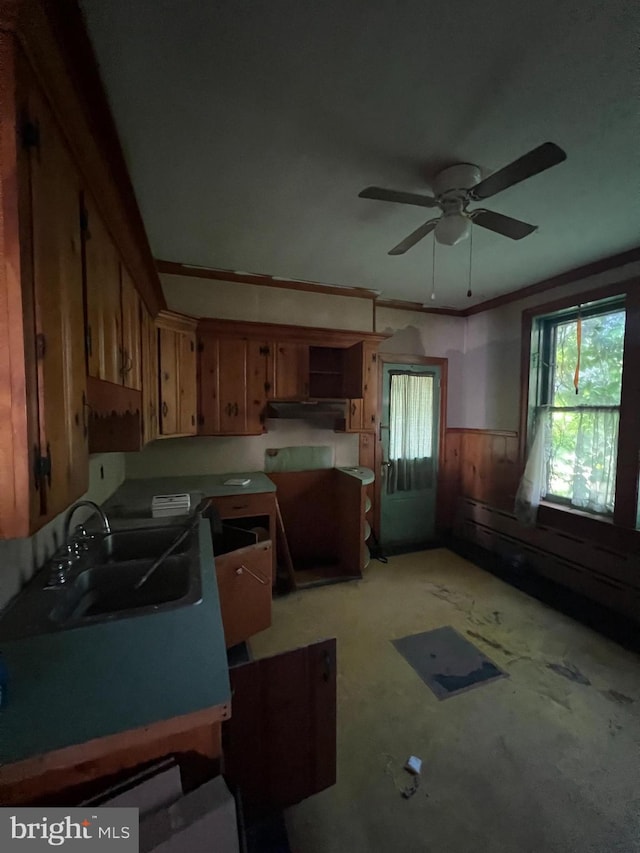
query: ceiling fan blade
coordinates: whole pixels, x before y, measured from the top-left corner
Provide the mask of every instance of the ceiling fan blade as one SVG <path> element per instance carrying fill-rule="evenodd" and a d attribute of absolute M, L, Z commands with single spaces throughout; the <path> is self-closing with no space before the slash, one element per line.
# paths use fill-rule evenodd
<path fill-rule="evenodd" d="M 359 193 L 359 197 L 363 198 L 409 204 L 425 207 L 437 207 L 438 203 L 435 198 L 428 196 L 424 196 L 406 192 L 385 189 L 378 187 L 367 187 Z"/>
<path fill-rule="evenodd" d="M 388 252 L 389 255 L 398 255 L 403 254 L 428 234 L 435 229 L 436 225 L 440 218 L 434 218 L 436 219 L 429 220 L 413 232 L 401 242 Z"/>
<path fill-rule="evenodd" d="M 537 230 L 537 227 L 508 216 L 485 209 L 478 209 L 469 214 L 470 218 L 476 224 L 514 240 L 522 239 Z"/>
<path fill-rule="evenodd" d="M 486 199 L 565 160 L 567 154 L 554 143 L 548 142 L 539 146 L 508 165 L 489 176 L 470 190 L 469 195 L 474 200 Z"/>

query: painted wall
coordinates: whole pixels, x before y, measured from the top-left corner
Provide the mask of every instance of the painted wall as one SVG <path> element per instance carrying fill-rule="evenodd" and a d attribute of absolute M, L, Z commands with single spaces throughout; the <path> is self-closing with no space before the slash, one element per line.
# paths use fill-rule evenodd
<path fill-rule="evenodd" d="M 347 296 L 343 296 L 232 282 L 226 282 L 181 275 L 161 275 L 160 277 L 167 304 L 170 309 L 196 317 L 211 317 L 225 319 L 366 331 L 373 331 L 373 300 Z"/>
<path fill-rule="evenodd" d="M 35 571 L 50 557 L 61 543 L 64 517 L 64 513 L 57 517 L 30 538 L 16 539 L 0 542 L 0 609 L 10 600 L 32 576 Z M 125 461 L 124 454 L 94 454 L 90 460 L 90 476 L 89 489 L 83 497 L 99 504 L 106 500 L 124 480 L 125 472 Z M 74 523 L 80 523 L 84 518 L 79 510 L 77 515 L 74 519 Z"/>
<path fill-rule="evenodd" d="M 127 478 L 142 478 L 201 474 L 238 473 L 264 470 L 265 451 L 269 448 L 278 448 L 290 446 L 328 446 L 333 448 L 333 465 L 337 467 L 358 465 L 358 436 L 353 434 L 339 434 L 327 429 L 318 429 L 302 420 L 267 420 L 267 433 L 260 436 L 223 436 L 162 439 L 150 444 L 142 452 L 126 454 L 126 468 Z"/>
<path fill-rule="evenodd" d="M 466 318 L 384 308 L 380 307 L 376 313 L 376 331 L 393 334 L 381 344 L 380 351 L 385 353 L 408 354 L 444 358 L 448 359 L 447 427 L 459 427 L 464 425 L 464 409 L 462 397 L 463 385 L 463 370 Z"/>
<path fill-rule="evenodd" d="M 523 310 L 571 295 L 578 297 L 590 289 L 625 280 L 640 275 L 640 263 L 635 263 L 544 292 L 467 318 L 466 335 L 462 365 L 461 412 L 462 426 L 469 428 L 519 430 L 521 327 Z"/>

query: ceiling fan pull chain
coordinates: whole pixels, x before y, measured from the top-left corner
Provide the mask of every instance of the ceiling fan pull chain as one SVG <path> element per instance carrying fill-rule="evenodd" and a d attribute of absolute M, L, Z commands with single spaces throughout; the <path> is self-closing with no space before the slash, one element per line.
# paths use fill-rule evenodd
<path fill-rule="evenodd" d="M 472 276 L 472 255 L 473 233 L 473 229 L 472 227 L 469 237 L 469 255 L 468 278 L 468 284 L 467 297 L 470 298 L 472 297 L 472 290 L 471 286 Z"/>

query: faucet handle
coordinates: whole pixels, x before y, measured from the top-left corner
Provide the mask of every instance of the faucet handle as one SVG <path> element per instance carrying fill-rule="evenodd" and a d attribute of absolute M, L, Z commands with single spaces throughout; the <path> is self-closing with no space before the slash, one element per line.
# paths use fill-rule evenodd
<path fill-rule="evenodd" d="M 51 564 L 48 585 L 50 587 L 57 587 L 66 583 L 68 574 L 72 564 L 72 561 L 68 559 L 54 559 Z"/>

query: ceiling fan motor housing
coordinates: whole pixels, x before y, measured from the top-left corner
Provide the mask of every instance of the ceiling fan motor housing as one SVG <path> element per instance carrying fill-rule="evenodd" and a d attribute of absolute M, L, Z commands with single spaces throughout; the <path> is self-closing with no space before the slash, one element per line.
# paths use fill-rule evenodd
<path fill-rule="evenodd" d="M 467 191 L 478 184 L 482 179 L 481 171 L 479 167 L 471 164 L 457 164 L 442 171 L 436 176 L 433 182 L 433 188 L 434 194 L 438 197 L 459 193 L 463 196 L 466 196 Z"/>

